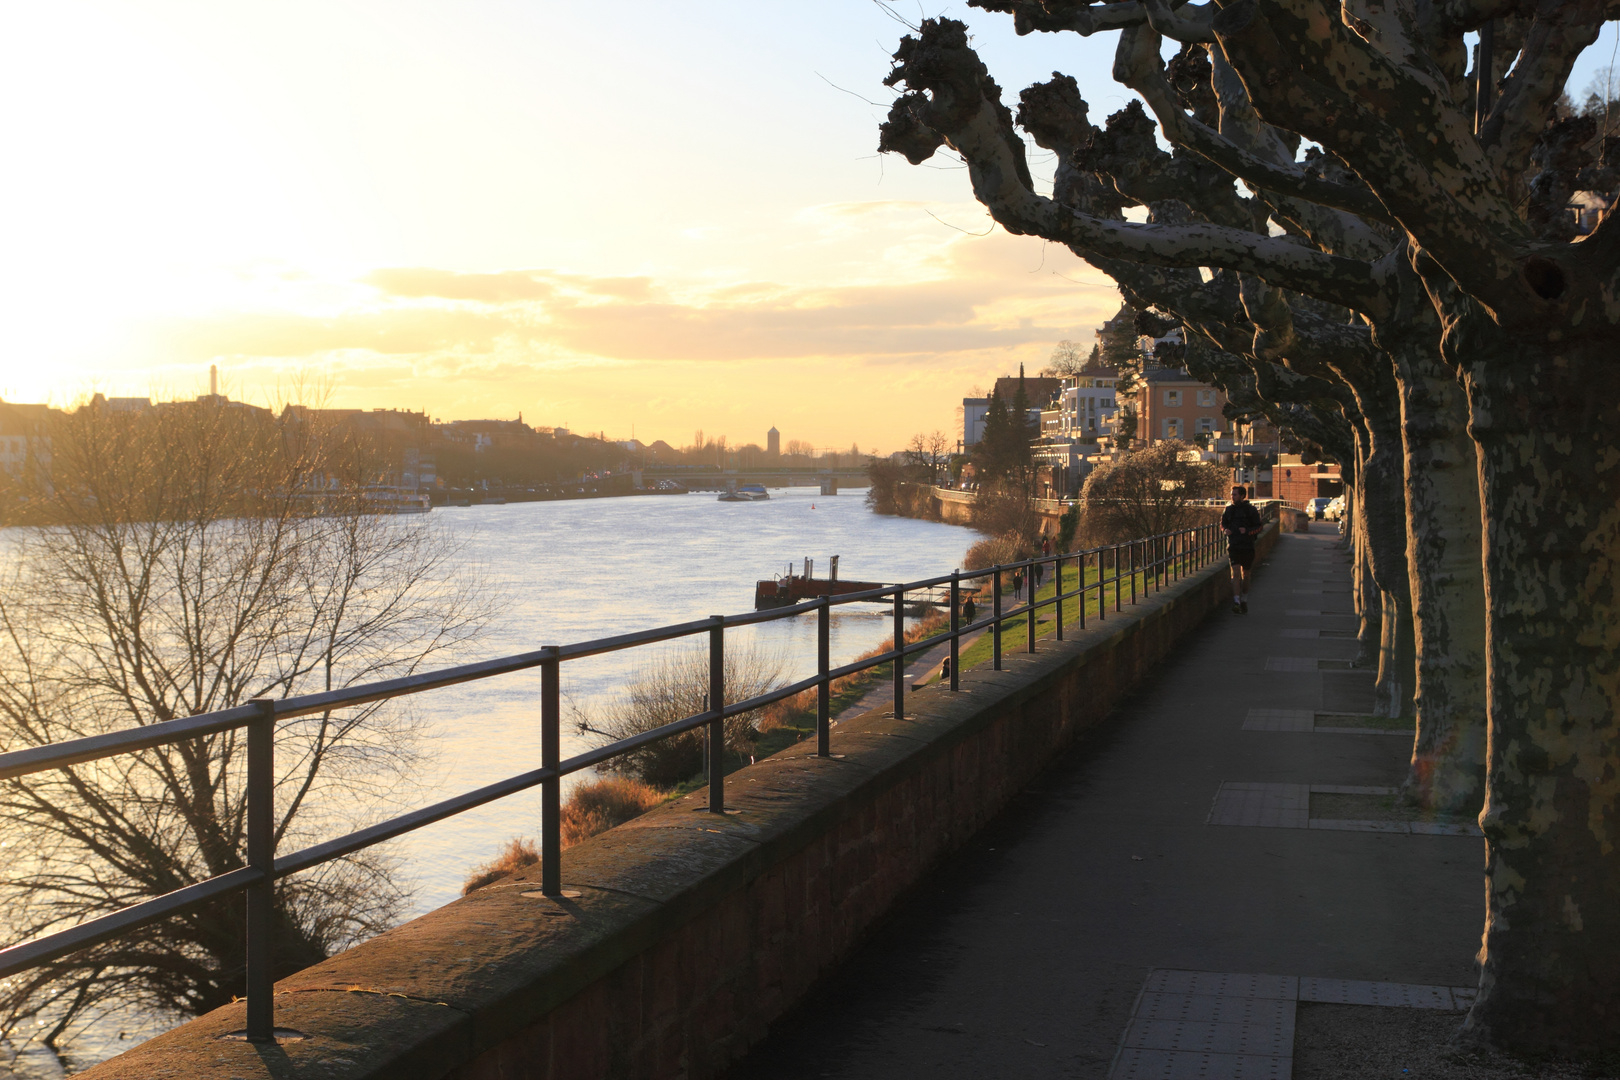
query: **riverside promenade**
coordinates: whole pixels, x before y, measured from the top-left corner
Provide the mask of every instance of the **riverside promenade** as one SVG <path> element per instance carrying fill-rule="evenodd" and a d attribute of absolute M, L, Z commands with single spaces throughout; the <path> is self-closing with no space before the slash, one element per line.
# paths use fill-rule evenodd
<path fill-rule="evenodd" d="M 1334 532 L 1318 522 L 1313 533 L 1284 535 L 1256 578 L 1248 616 L 1218 611 L 1112 715 L 1055 763 L 991 825 L 922 881 L 842 967 L 728 1074 L 733 1080 L 844 1078 L 1291 1076 L 1298 1002 L 1391 1005 L 1455 1011 L 1466 1006 L 1483 914 L 1482 841 L 1472 825 L 1401 821 L 1385 795 L 1403 779 L 1411 733 L 1366 726 L 1372 676 L 1344 664 L 1354 651 L 1348 560 Z"/>

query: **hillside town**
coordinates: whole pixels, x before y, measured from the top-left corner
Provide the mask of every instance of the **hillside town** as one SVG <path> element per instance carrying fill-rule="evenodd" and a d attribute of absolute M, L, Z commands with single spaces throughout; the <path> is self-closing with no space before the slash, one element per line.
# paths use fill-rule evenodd
<path fill-rule="evenodd" d="M 1179 326 L 1158 337 L 1138 333 L 1138 313 L 1127 305 L 1095 331 L 1096 342 L 1084 358 L 1073 342 L 1061 342 L 1040 374 L 1027 376 L 1024 370 L 996 378 L 988 394 L 963 398 L 961 434 L 950 467 L 951 483 L 973 490 L 985 463 L 984 445 L 999 413 L 1022 420 L 1027 437 L 1035 498 L 1061 501 L 1078 497 L 1087 476 L 1101 463 L 1116 459 L 1128 452 L 1167 442 L 1188 443 L 1188 458 L 1230 470 L 1232 482 L 1248 485 L 1255 499 L 1273 499 L 1304 508 L 1315 499 L 1332 500 L 1344 494 L 1340 466 L 1303 446 L 1291 446 L 1270 421 L 1234 406 L 1224 389 L 1189 372 L 1186 347 Z"/>

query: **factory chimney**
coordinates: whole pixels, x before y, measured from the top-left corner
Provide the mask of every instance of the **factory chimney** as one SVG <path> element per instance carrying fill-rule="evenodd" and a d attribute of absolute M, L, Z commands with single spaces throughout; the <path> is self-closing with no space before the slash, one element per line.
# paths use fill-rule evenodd
<path fill-rule="evenodd" d="M 217 397 L 218 391 L 218 378 L 217 365 L 211 363 L 210 368 L 210 390 L 209 392 L 211 397 Z"/>

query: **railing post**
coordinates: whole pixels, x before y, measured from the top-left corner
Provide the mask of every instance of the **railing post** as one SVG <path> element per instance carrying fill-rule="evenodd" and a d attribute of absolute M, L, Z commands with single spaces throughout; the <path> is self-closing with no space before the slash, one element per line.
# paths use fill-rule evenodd
<path fill-rule="evenodd" d="M 1077 559 L 1077 570 L 1078 620 L 1079 628 L 1084 630 L 1086 625 L 1086 608 L 1088 600 L 1087 596 L 1088 586 L 1085 580 L 1086 574 L 1086 558 L 1083 552 Z"/>
<path fill-rule="evenodd" d="M 1002 669 L 1001 613 L 1002 609 L 1001 597 L 1002 593 L 1001 576 L 1001 568 L 999 564 L 994 567 L 993 580 L 993 611 L 992 635 L 993 641 L 993 669 L 998 671 Z"/>
<path fill-rule="evenodd" d="M 1115 588 L 1115 602 L 1116 612 L 1120 612 L 1122 608 L 1122 597 L 1123 581 L 1121 575 L 1121 545 L 1117 544 L 1113 546 L 1113 573 Z"/>
<path fill-rule="evenodd" d="M 1138 602 L 1137 583 L 1137 569 L 1139 560 L 1137 542 L 1132 541 L 1128 543 L 1130 568 L 1130 589 L 1133 606 Z"/>
<path fill-rule="evenodd" d="M 712 626 L 710 633 L 710 709 L 716 716 L 709 724 L 708 755 L 709 779 L 709 812 L 724 813 L 724 724 L 723 713 L 725 698 L 724 659 L 724 629 L 723 616 L 711 616 Z"/>
<path fill-rule="evenodd" d="M 560 795 L 561 776 L 555 776 L 542 781 L 541 846 L 541 891 L 546 896 L 559 897 L 562 893 L 560 859 L 561 844 Z M 543 651 L 550 655 L 541 663 L 541 767 L 555 769 L 560 765 L 560 646 L 546 646 Z"/>
<path fill-rule="evenodd" d="M 262 878 L 246 888 L 246 1039 L 257 1043 L 274 1042 L 273 996 L 274 992 L 273 946 L 274 874 L 274 742 L 275 704 L 271 699 L 253 699 L 258 715 L 249 723 L 247 731 L 247 865 L 262 872 Z"/>
<path fill-rule="evenodd" d="M 893 697 L 894 715 L 896 719 L 902 719 L 904 715 L 904 695 L 905 691 L 904 656 L 896 656 L 893 666 Z M 893 598 L 893 632 L 894 648 L 897 653 L 904 648 L 904 589 L 898 589 Z"/>
<path fill-rule="evenodd" d="M 818 756 L 825 757 L 830 756 L 830 681 L 828 674 L 830 667 L 830 596 L 823 596 L 819 601 L 817 634 L 818 660 L 817 715 L 816 724 Z"/>
<path fill-rule="evenodd" d="M 1097 582 L 1099 611 L 1098 616 L 1099 622 L 1106 619 L 1106 594 L 1105 579 L 1103 567 L 1104 561 L 1102 547 L 1094 551 L 1094 556 L 1097 567 Z"/>
<path fill-rule="evenodd" d="M 950 617 L 951 637 L 949 658 L 950 668 L 950 691 L 959 691 L 959 652 L 960 624 L 960 569 L 953 570 L 950 595 L 951 613 Z"/>
<path fill-rule="evenodd" d="M 1037 613 L 1034 584 L 1036 576 L 1034 571 L 1038 563 L 1032 560 L 1025 570 L 1026 594 L 1026 653 L 1035 653 L 1036 619 Z"/>
<path fill-rule="evenodd" d="M 1057 555 L 1054 564 L 1055 636 L 1060 642 L 1064 638 L 1063 615 L 1064 594 L 1063 571 L 1063 556 Z"/>

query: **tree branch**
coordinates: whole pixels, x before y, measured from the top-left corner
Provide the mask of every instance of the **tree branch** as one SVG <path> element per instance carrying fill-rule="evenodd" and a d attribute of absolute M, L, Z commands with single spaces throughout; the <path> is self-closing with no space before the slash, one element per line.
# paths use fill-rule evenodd
<path fill-rule="evenodd" d="M 933 152 L 929 145 L 949 144 L 967 161 L 975 195 L 1010 233 L 1040 236 L 1069 246 L 1072 250 L 1171 266 L 1221 266 L 1252 273 L 1276 284 L 1359 310 L 1378 310 L 1384 297 L 1365 262 L 1311 250 L 1288 237 L 1270 237 L 1222 226 L 1202 224 L 1163 226 L 1110 221 L 1077 212 L 1034 192 L 1022 145 L 999 98 L 999 90 L 966 40 L 966 26 L 951 19 L 925 20 L 919 38 L 904 38 L 887 84 L 905 82 L 912 91 L 897 101 L 881 131 L 880 151 L 899 150 L 916 164 Z"/>
<path fill-rule="evenodd" d="M 1521 304 L 1537 295 L 1521 272 L 1518 247 L 1530 239 L 1472 133 L 1471 117 L 1451 102 L 1446 86 L 1409 66 L 1398 66 L 1335 18 L 1324 18 L 1320 4 L 1303 0 L 1238 0 L 1215 18 L 1214 29 L 1221 48 L 1240 75 L 1251 100 L 1266 120 L 1315 140 L 1349 161 L 1394 217 L 1462 287 L 1495 310 Z"/>

